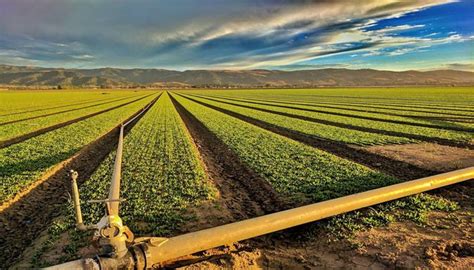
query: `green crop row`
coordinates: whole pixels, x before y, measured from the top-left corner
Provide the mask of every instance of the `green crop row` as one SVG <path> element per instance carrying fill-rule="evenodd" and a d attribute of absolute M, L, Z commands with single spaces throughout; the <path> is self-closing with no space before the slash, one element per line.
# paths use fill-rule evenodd
<path fill-rule="evenodd" d="M 197 150 L 193 144 L 184 124 L 170 100 L 169 96 L 165 93 L 160 98 L 139 121 L 126 136 L 124 140 L 121 189 L 121 197 L 127 200 L 120 205 L 120 214 L 125 224 L 131 228 L 135 235 L 145 235 L 166 236 L 173 232 L 182 224 L 186 215 L 183 211 L 197 205 L 201 202 L 215 197 L 216 191 L 214 187 L 207 178 Z M 64 206 L 62 211 L 65 215 L 54 221 L 47 230 L 48 238 L 36 252 L 32 263 L 35 267 L 46 266 L 70 260 L 78 257 L 78 249 L 89 244 L 88 233 L 77 232 L 74 228 L 74 213 L 70 207 Z M 90 178 L 80 186 L 81 201 L 106 198 L 111 178 L 115 155 L 114 150 L 102 163 Z M 82 207 L 85 223 L 96 223 L 104 214 L 104 205 L 83 203 Z M 63 255 L 58 258 L 41 258 L 48 250 L 59 246 L 63 249 Z M 58 241 L 61 235 L 69 235 L 69 241 L 64 248 Z"/>
<path fill-rule="evenodd" d="M 320 114 L 362 119 L 367 121 L 390 122 L 398 122 L 398 124 L 407 125 L 427 125 L 433 128 L 449 128 L 456 124 L 454 123 L 439 121 L 439 123 L 433 123 L 432 119 L 410 118 L 403 116 L 396 115 L 394 114 L 390 115 L 367 111 L 368 110 L 354 110 L 350 111 L 345 108 L 335 108 L 328 106 L 324 106 L 297 104 L 284 104 L 266 101 L 256 101 L 248 99 L 219 97 L 210 97 L 203 95 L 197 95 L 197 96 L 217 99 L 225 101 L 246 103 L 252 106 L 270 106 L 274 108 L 282 108 L 303 111 L 309 111 Z"/>
<path fill-rule="evenodd" d="M 394 178 L 356 163 L 340 158 L 331 154 L 305 145 L 257 127 L 233 117 L 202 105 L 178 95 L 174 94 L 175 99 L 181 104 L 231 149 L 235 152 L 245 164 L 269 182 L 276 191 L 294 201 L 313 202 L 323 201 L 396 183 L 399 181 Z M 424 194 L 421 194 L 393 202 L 375 206 L 370 211 L 364 212 L 357 211 L 340 217 L 332 218 L 326 227 L 335 235 L 339 235 L 370 227 L 383 225 L 395 220 L 407 219 L 422 224 L 427 221 L 427 213 L 433 210 L 450 211 L 457 209 L 457 204 L 443 198 Z"/>
<path fill-rule="evenodd" d="M 398 181 L 393 178 L 360 165 L 278 135 L 201 105 L 177 95 L 173 95 L 177 100 L 181 104 L 236 153 L 244 163 L 268 181 L 274 188 L 278 192 L 296 200 L 300 198 L 307 199 L 311 201 L 321 201 L 390 184 Z"/>
<path fill-rule="evenodd" d="M 165 93 L 160 98 L 125 138 L 124 145 L 121 190 L 121 197 L 127 200 L 121 205 L 120 214 L 126 224 L 137 234 L 166 235 L 178 227 L 182 220 L 182 211 L 191 206 L 196 205 L 200 201 L 212 198 L 215 192 L 212 186 L 207 180 L 196 149 L 192 143 L 183 123 L 170 100 L 169 96 Z M 102 199 L 106 197 L 110 183 L 115 152 L 105 160 L 89 180 L 80 187 L 81 198 L 85 200 L 94 199 Z M 89 204 L 84 206 L 84 215 L 86 222 L 96 222 L 103 216 L 104 204 Z"/>
<path fill-rule="evenodd" d="M 423 127 L 422 126 L 410 125 L 380 121 L 355 118 L 348 116 L 341 116 L 332 114 L 329 112 L 326 113 L 301 110 L 297 108 L 284 108 L 271 105 L 251 104 L 247 102 L 242 102 L 213 98 L 214 101 L 224 102 L 236 105 L 240 105 L 249 106 L 253 108 L 259 108 L 272 111 L 276 113 L 285 113 L 317 119 L 332 121 L 338 123 L 374 129 L 382 131 L 397 132 L 401 132 L 406 134 L 423 136 L 427 137 L 445 139 L 462 142 L 468 142 L 473 139 L 473 135 L 471 132 L 463 131 L 456 131 L 439 128 Z M 294 120 L 288 117 L 288 121 L 293 121 Z M 388 118 L 384 120 L 392 120 Z"/>
<path fill-rule="evenodd" d="M 65 106 L 81 104 L 125 96 L 136 94 L 135 91 L 112 91 L 108 90 L 102 91 L 92 90 L 82 91 L 65 90 L 61 91 L 4 91 L 0 92 L 0 116 L 4 116 L 20 114 L 32 112 L 38 112 L 58 108 L 65 108 Z"/>
<path fill-rule="evenodd" d="M 396 121 L 405 122 L 410 125 L 414 125 L 418 124 L 430 126 L 436 128 L 458 130 L 456 129 L 474 130 L 474 113 L 464 112 L 458 113 L 443 111 L 421 111 L 418 109 L 413 109 L 395 110 L 391 108 L 377 106 L 377 108 L 369 108 L 364 105 L 344 105 L 327 102 L 310 103 L 306 102 L 293 102 L 282 100 L 275 100 L 248 98 L 243 98 L 225 95 L 216 95 L 214 94 L 210 96 L 204 95 L 198 95 L 198 96 L 238 102 L 261 105 L 267 105 L 277 107 L 293 108 L 297 110 L 307 110 L 318 111 L 329 114 L 344 114 L 348 117 L 367 117 L 382 121 Z"/>
<path fill-rule="evenodd" d="M 26 120 L 3 125 L 0 122 L 0 141 L 11 139 L 40 129 L 76 119 L 91 114 L 98 113 L 102 111 L 136 101 L 150 94 L 144 94 L 138 95 L 134 94 L 127 97 L 114 100 L 84 105 L 84 104 L 78 105 L 81 107 L 73 108 L 64 108 L 60 111 L 46 112 L 46 114 L 52 114 L 43 116 L 39 115 L 33 119 L 21 118 Z"/>
<path fill-rule="evenodd" d="M 89 107 L 98 104 L 103 104 L 107 102 L 119 101 L 119 100 L 139 95 L 139 93 L 133 92 L 114 92 L 113 94 L 100 96 L 94 95 L 95 99 L 90 99 L 91 95 L 89 93 L 85 93 L 85 98 L 77 100 L 66 101 L 59 103 L 47 105 L 37 105 L 30 108 L 15 110 L 11 110 L 8 114 L 7 112 L 3 113 L 0 112 L 0 124 L 8 123 L 15 121 L 23 121 L 29 118 L 55 114 L 62 113 L 85 107 Z M 41 104 L 41 99 L 38 103 Z"/>
<path fill-rule="evenodd" d="M 472 104 L 474 97 L 472 94 L 472 88 L 452 88 L 432 89 L 416 88 L 418 89 L 403 88 L 399 89 L 395 88 L 383 88 L 365 89 L 354 88 L 350 89 L 311 89 L 299 90 L 295 89 L 289 90 L 233 90 L 191 91 L 191 92 L 209 95 L 223 95 L 230 97 L 251 98 L 269 100 L 291 102 L 320 103 L 325 103 L 344 104 L 355 107 L 362 106 L 380 106 L 397 109 L 408 109 L 425 110 L 428 112 L 453 112 L 471 115 L 474 111 Z M 408 93 L 408 99 L 397 100 L 396 98 L 403 93 Z M 436 99 L 425 99 L 428 97 L 433 97 Z M 422 96 L 416 95 L 421 92 Z"/>
<path fill-rule="evenodd" d="M 283 98 L 316 101 L 323 99 L 329 100 L 361 101 L 367 103 L 382 103 L 402 105 L 418 105 L 456 107 L 473 107 L 469 101 L 473 98 L 472 87 L 459 87 L 405 88 L 330 88 L 308 89 L 278 89 L 266 90 L 259 92 L 259 90 L 247 90 L 225 91 L 234 94 L 243 94 L 248 93 L 253 96 L 271 96 Z"/>
<path fill-rule="evenodd" d="M 453 112 L 452 110 L 444 111 L 431 109 L 407 108 L 391 108 L 390 105 L 381 106 L 368 105 L 361 103 L 352 103 L 321 101 L 316 102 L 300 101 L 290 101 L 286 99 L 282 99 L 268 98 L 262 99 L 254 97 L 248 96 L 243 97 L 239 96 L 219 94 L 213 94 L 208 96 L 219 98 L 228 99 L 240 101 L 261 102 L 272 104 L 287 106 L 300 106 L 303 108 L 318 108 L 338 109 L 347 112 L 361 112 L 372 113 L 375 115 L 394 115 L 404 117 L 408 119 L 439 118 L 445 118 L 448 122 L 452 119 L 469 119 L 474 122 L 474 114 L 467 112 Z"/>
<path fill-rule="evenodd" d="M 35 181 L 53 167 L 57 164 L 65 160 L 73 155 L 86 145 L 90 143 L 116 126 L 151 101 L 158 94 L 155 94 L 144 99 L 119 108 L 70 125 L 63 128 L 52 131 L 8 147 L 0 149 L 0 202 L 6 201 Z"/>
<path fill-rule="evenodd" d="M 18 121 L 24 121 L 30 118 L 38 117 L 47 116 L 55 114 L 66 113 L 74 110 L 91 107 L 114 102 L 114 101 L 118 101 L 135 96 L 141 95 L 140 93 L 130 92 L 120 92 L 120 94 L 110 95 L 105 95 L 93 100 L 86 99 L 77 101 L 68 101 L 59 103 L 54 105 L 50 105 L 46 107 L 33 108 L 25 110 L 21 110 L 17 112 L 12 111 L 11 113 L 0 114 L 0 124 L 3 124 Z"/>
<path fill-rule="evenodd" d="M 415 140 L 404 138 L 366 132 L 354 130 L 322 124 L 299 119 L 293 119 L 280 115 L 232 105 L 196 97 L 191 97 L 191 98 L 207 104 L 213 105 L 239 114 L 265 122 L 271 125 L 288 129 L 313 137 L 342 142 L 350 144 L 363 145 L 372 145 L 389 144 L 414 142 Z"/>

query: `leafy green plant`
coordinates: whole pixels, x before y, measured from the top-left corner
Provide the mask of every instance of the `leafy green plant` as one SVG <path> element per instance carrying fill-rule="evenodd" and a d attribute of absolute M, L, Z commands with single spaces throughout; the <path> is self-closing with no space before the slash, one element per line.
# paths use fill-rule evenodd
<path fill-rule="evenodd" d="M 0 141 L 11 139 L 21 135 L 36 131 L 56 124 L 65 122 L 87 115 L 100 112 L 107 109 L 131 102 L 145 96 L 147 94 L 138 94 L 131 92 L 127 92 L 126 94 L 122 94 L 117 97 L 105 100 L 100 100 L 93 102 L 89 102 L 85 104 L 81 103 L 78 105 L 63 107 L 35 112 L 21 114 L 17 114 L 0 118 Z"/>
<path fill-rule="evenodd" d="M 170 100 L 169 96 L 165 93 L 160 98 L 156 104 L 152 107 L 125 138 L 122 171 L 121 196 L 127 200 L 121 206 L 121 216 L 126 224 L 137 234 L 167 235 L 176 230 L 183 220 L 183 210 L 204 200 L 212 199 L 215 193 L 213 186 L 208 182 L 203 168 L 199 160 L 197 151 L 192 143 L 183 123 Z M 115 153 L 111 153 L 94 174 L 80 189 L 83 200 L 96 199 L 102 199 L 107 196 Z M 104 205 L 100 204 L 86 204 L 84 208 L 84 217 L 89 222 L 96 222 L 103 214 Z"/>
<path fill-rule="evenodd" d="M 283 108 L 274 103 L 264 102 L 257 102 L 261 104 L 250 103 L 247 101 L 238 101 L 219 98 L 205 99 L 200 98 L 201 102 L 218 104 L 221 107 L 231 106 L 233 111 L 246 111 L 248 115 L 255 115 L 268 121 L 275 124 L 275 119 L 281 119 L 279 125 L 283 124 L 296 126 L 296 130 L 310 130 L 312 135 L 316 134 L 325 138 L 331 138 L 348 143 L 352 143 L 364 145 L 413 142 L 414 140 L 409 138 L 389 136 L 378 134 L 351 130 L 350 128 L 337 128 L 332 126 L 313 123 L 309 121 L 292 118 L 284 116 L 280 116 L 275 113 L 285 113 L 314 119 L 326 120 L 337 123 L 374 129 L 376 130 L 392 132 L 400 132 L 411 135 L 419 135 L 434 138 L 447 139 L 455 141 L 468 142 L 474 138 L 472 132 L 466 131 L 460 131 L 445 129 L 442 127 L 469 128 L 458 123 L 444 122 L 431 119 L 422 120 L 414 119 L 407 119 L 403 117 L 390 115 L 384 115 L 362 112 L 348 112 L 341 109 L 319 108 L 320 112 L 310 111 L 305 111 L 305 109 L 315 109 L 311 107 L 299 105 L 287 105 L 293 108 Z M 306 122 L 306 126 L 313 126 L 313 129 L 303 128 L 301 122 Z M 256 111 L 257 108 L 268 110 L 274 113 Z M 239 107 L 239 105 L 249 106 L 255 110 Z M 368 117 L 375 120 L 361 119 L 356 117 Z M 408 124 L 394 123 L 390 121 L 400 121 Z M 433 127 L 426 127 L 420 125 L 428 125 Z M 350 138 L 344 138 L 344 135 Z M 337 114 L 344 114 L 344 116 Z"/>
<path fill-rule="evenodd" d="M 154 95 L 119 108 L 70 125 L 41 135 L 8 147 L 0 149 L 0 202 L 3 202 L 11 198 L 34 182 L 57 164 L 72 156 L 82 148 L 107 132 L 119 124 L 148 103 L 157 95 Z"/>
<path fill-rule="evenodd" d="M 270 183 L 276 191 L 293 199 L 302 200 L 309 200 L 315 202 L 334 198 L 398 182 L 398 180 L 358 164 L 278 135 L 199 104 L 177 95 L 173 95 L 181 104 L 235 152 L 241 160 Z"/>
<path fill-rule="evenodd" d="M 369 145 L 395 143 L 405 143 L 414 142 L 415 140 L 411 139 L 371 133 L 343 128 L 324 124 L 316 123 L 299 119 L 294 119 L 284 116 L 272 113 L 255 110 L 251 108 L 245 108 L 228 104 L 221 103 L 217 101 L 202 99 L 204 98 L 191 97 L 194 99 L 204 103 L 213 105 L 222 108 L 259 120 L 263 121 L 269 124 L 295 131 L 306 135 L 312 137 L 338 141 L 350 144 L 363 145 Z M 234 104 L 246 104 L 244 102 Z"/>

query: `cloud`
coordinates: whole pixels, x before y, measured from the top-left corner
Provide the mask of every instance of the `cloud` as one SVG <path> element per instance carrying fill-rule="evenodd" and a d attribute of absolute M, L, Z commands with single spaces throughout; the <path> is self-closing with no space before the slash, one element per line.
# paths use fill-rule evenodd
<path fill-rule="evenodd" d="M 426 26 L 422 24 L 417 25 L 413 25 L 403 24 L 405 25 L 391 26 L 378 30 L 375 31 L 378 33 L 390 33 L 402 31 L 409 30 L 417 29 L 418 28 L 422 28 Z"/>
<path fill-rule="evenodd" d="M 173 0 L 161 1 L 143 0 L 129 1 L 123 0 L 85 1 L 50 0 L 38 1 L 20 0 L 14 1 L 0 0 L 0 62 L 31 61 L 43 65 L 77 66 L 81 65 L 98 66 L 189 68 L 252 68 L 288 65 L 325 57 L 357 52 L 364 56 L 386 54 L 395 56 L 413 51 L 418 45 L 433 46 L 442 40 L 429 37 L 399 37 L 392 34 L 409 30 L 425 28 L 425 24 L 402 24 L 375 30 L 368 29 L 383 19 L 401 17 L 406 13 L 452 2 L 448 0 L 421 0 L 417 1 L 391 0 L 363 0 L 359 1 L 341 0 L 292 0 L 243 0 L 239 1 L 209 0 Z M 443 42 L 457 42 L 465 38 L 453 34 Z"/>
<path fill-rule="evenodd" d="M 399 56 L 414 52 L 419 52 L 426 51 L 430 48 L 439 45 L 464 42 L 474 40 L 474 37 L 464 37 L 458 34 L 452 34 L 448 36 L 435 38 L 438 33 L 433 34 L 420 37 L 403 37 L 382 35 L 381 36 L 379 30 L 365 33 L 371 37 L 370 40 L 378 40 L 380 44 L 371 50 L 361 55 L 364 57 L 385 55 L 390 56 Z"/>

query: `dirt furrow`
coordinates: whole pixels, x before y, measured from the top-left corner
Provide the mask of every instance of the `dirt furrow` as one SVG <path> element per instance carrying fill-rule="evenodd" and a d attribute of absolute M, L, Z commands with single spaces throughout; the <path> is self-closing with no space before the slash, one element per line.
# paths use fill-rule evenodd
<path fill-rule="evenodd" d="M 215 101 L 222 103 L 236 106 L 255 110 L 279 115 L 302 120 L 336 127 L 355 130 L 365 132 L 384 135 L 400 137 L 435 143 L 450 146 L 463 148 L 474 149 L 474 145 L 467 143 L 458 142 L 446 139 L 440 138 L 431 137 L 420 135 L 411 134 L 395 131 L 390 131 L 371 128 L 358 126 L 331 121 L 323 119 L 320 119 L 304 116 L 281 112 L 248 106 L 239 104 L 235 104 L 222 101 Z M 210 105 L 208 104 L 194 99 L 188 95 L 182 96 L 199 103 L 204 105 Z M 208 97 L 203 99 L 209 99 Z"/>
<path fill-rule="evenodd" d="M 274 104 L 270 105 L 265 103 L 259 102 L 251 102 L 247 102 L 258 105 L 263 105 L 275 107 L 284 108 L 303 111 L 313 112 L 338 116 L 340 116 L 360 119 L 374 121 L 389 123 L 406 125 L 410 126 L 431 128 L 448 130 L 457 131 L 470 132 L 474 132 L 474 129 L 470 128 L 460 127 L 450 127 L 430 124 L 416 123 L 406 121 L 398 120 L 383 119 L 375 117 L 356 115 L 347 113 L 331 112 L 323 110 L 310 109 L 291 106 L 285 105 L 278 105 Z M 212 98 L 208 97 L 198 96 L 202 98 L 214 100 L 220 102 L 227 103 L 226 101 L 216 100 Z M 228 104 L 236 105 L 232 103 L 229 103 Z"/>
<path fill-rule="evenodd" d="M 222 99 L 226 99 L 235 101 L 240 102 L 247 102 L 251 103 L 258 102 L 255 104 L 267 105 L 269 106 L 276 105 L 271 103 L 286 105 L 284 106 L 297 105 L 311 107 L 325 108 L 332 109 L 337 109 L 347 111 L 352 111 L 356 112 L 369 113 L 401 117 L 418 119 L 433 120 L 437 120 L 459 122 L 465 121 L 474 120 L 474 117 L 470 117 L 465 115 L 460 115 L 456 114 L 448 113 L 435 112 L 435 114 L 445 115 L 447 116 L 430 116 L 410 115 L 391 112 L 386 112 L 364 109 L 350 108 L 338 106 L 334 106 L 317 104 L 303 103 L 289 102 L 285 102 L 270 100 L 269 101 L 265 100 L 258 99 L 240 98 L 240 99 L 223 96 L 212 96 Z M 201 95 L 196 95 L 194 96 L 205 97 Z M 364 107 L 362 106 L 356 106 L 359 107 Z M 426 111 L 423 113 L 427 113 Z"/>
<path fill-rule="evenodd" d="M 238 156 L 230 149 L 213 133 L 201 122 L 177 101 L 171 96 L 172 101 L 194 141 L 195 144 L 205 165 L 208 176 L 215 185 L 220 193 L 217 203 L 225 207 L 225 209 L 220 209 L 209 214 L 207 217 L 213 220 L 207 220 L 204 226 L 208 227 L 274 212 L 284 209 L 289 206 L 273 189 L 267 181 L 254 172 L 241 162 Z M 202 227 L 198 228 L 193 225 L 194 230 L 203 229 Z M 217 216 L 210 216 L 217 213 Z"/>
<path fill-rule="evenodd" d="M 2 267 L 7 267 L 13 263 L 21 254 L 24 249 L 49 225 L 52 220 L 60 214 L 58 210 L 67 202 L 70 189 L 70 181 L 68 173 L 71 168 L 79 172 L 79 176 L 78 181 L 79 185 L 88 179 L 94 171 L 111 151 L 116 147 L 120 124 L 93 142 L 82 149 L 75 155 L 69 159 L 57 165 L 53 170 L 23 192 L 21 197 L 16 197 L 5 206 L 4 204 L 0 213 L 0 260 Z M 127 134 L 144 114 L 138 117 L 125 129 Z M 143 110 L 139 110 L 126 120 L 131 119 Z M 152 100 L 149 104 L 155 103 L 159 97 Z"/>
<path fill-rule="evenodd" d="M 0 141 L 0 149 L 22 142 L 29 139 L 43 134 L 54 130 L 60 128 L 73 124 L 104 113 L 117 109 L 130 104 L 141 100 L 150 96 L 151 95 L 147 95 L 138 99 L 133 100 L 129 102 L 125 103 L 93 113 L 73 119 L 47 127 L 22 135 L 17 137 L 2 141 Z"/>
<path fill-rule="evenodd" d="M 46 114 L 29 117 L 24 118 L 0 123 L 0 126 L 17 123 L 40 118 L 56 115 L 60 114 L 84 109 L 98 106 L 106 104 L 115 102 L 126 99 L 133 98 L 131 97 L 126 97 L 114 100 L 95 104 L 86 106 L 85 107 L 70 109 Z"/>
<path fill-rule="evenodd" d="M 231 111 L 198 101 L 191 98 L 187 98 L 194 102 L 223 113 L 278 134 L 314 147 L 331 153 L 341 157 L 366 166 L 386 173 L 394 176 L 400 179 L 408 180 L 436 174 L 434 171 L 423 169 L 405 162 L 399 161 L 386 157 L 365 151 L 364 149 L 350 146 L 342 143 L 309 136 L 292 130 L 270 124 L 260 120 L 253 118 Z"/>

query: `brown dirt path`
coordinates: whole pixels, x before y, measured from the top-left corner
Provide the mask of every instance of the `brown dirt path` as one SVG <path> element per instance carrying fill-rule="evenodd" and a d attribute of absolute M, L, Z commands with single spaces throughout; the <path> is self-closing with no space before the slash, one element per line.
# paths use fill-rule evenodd
<path fill-rule="evenodd" d="M 228 110 L 189 98 L 192 101 L 215 110 L 226 114 L 259 127 L 308 145 L 328 152 L 340 157 L 386 173 L 405 180 L 414 179 L 435 174 L 435 172 L 428 169 L 421 168 L 407 162 L 395 160 L 389 157 L 366 151 L 361 147 L 352 146 L 342 143 L 306 135 L 292 130 L 270 124 L 260 120 L 253 118 Z"/>
<path fill-rule="evenodd" d="M 182 231 L 189 231 L 201 229 L 261 215 L 277 211 L 286 208 L 286 204 L 283 200 L 264 179 L 259 176 L 242 163 L 237 156 L 218 138 L 171 96 L 174 105 L 185 124 L 200 154 L 205 166 L 208 177 L 212 181 L 219 191 L 219 195 L 217 200 L 197 208 L 190 210 L 190 213 L 197 216 L 197 222 L 192 222 L 192 225 L 186 226 Z"/>
<path fill-rule="evenodd" d="M 403 162 L 413 164 L 421 168 L 427 169 L 439 172 L 443 172 L 474 166 L 474 150 L 458 148 L 430 143 L 424 143 L 422 144 L 392 145 L 380 146 L 376 146 L 365 148 L 366 151 L 394 159 Z"/>

